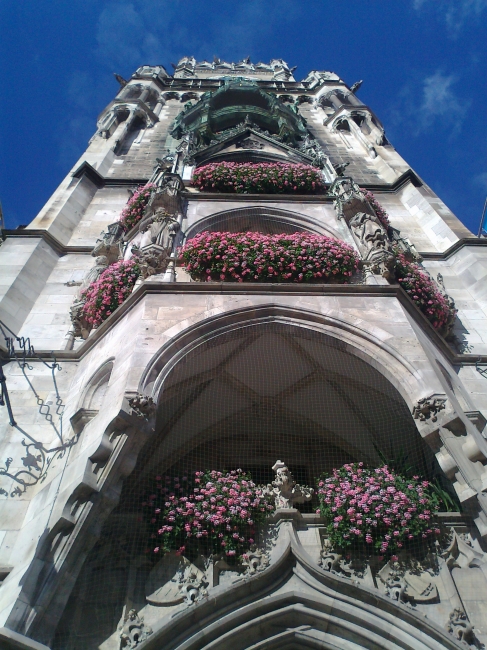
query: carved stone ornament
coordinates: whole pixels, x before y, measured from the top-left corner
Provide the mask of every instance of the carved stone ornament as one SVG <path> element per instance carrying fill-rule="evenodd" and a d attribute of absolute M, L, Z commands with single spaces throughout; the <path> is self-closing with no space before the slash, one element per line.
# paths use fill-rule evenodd
<path fill-rule="evenodd" d="M 435 602 L 438 600 L 438 590 L 436 585 L 429 578 L 428 572 L 418 562 L 408 561 L 396 561 L 390 560 L 377 574 L 384 586 L 386 594 L 391 598 L 400 602 L 422 603 Z"/>
<path fill-rule="evenodd" d="M 204 572 L 182 555 L 172 552 L 166 554 L 152 570 L 146 584 L 146 599 L 149 604 L 160 606 L 167 606 L 182 603 L 192 604 L 207 594 L 208 581 Z"/>
<path fill-rule="evenodd" d="M 462 641 L 469 645 L 475 642 L 475 637 L 473 632 L 473 628 L 467 617 L 466 613 L 461 608 L 455 608 L 450 614 L 448 624 L 447 622 L 446 628 L 449 633 L 453 635 L 456 640 Z"/>
<path fill-rule="evenodd" d="M 140 269 L 140 279 L 144 280 L 153 275 L 162 273 L 167 267 L 169 255 L 167 249 L 164 248 L 155 244 L 151 244 L 142 248 L 142 249 L 135 245 L 131 249 L 134 261 L 137 261 Z"/>
<path fill-rule="evenodd" d="M 350 220 L 348 224 L 362 254 L 363 260 L 370 265 L 371 270 L 375 273 L 391 279 L 394 277 L 395 257 L 392 251 L 388 235 L 385 229 L 377 217 L 364 212 L 357 212 Z"/>
<path fill-rule="evenodd" d="M 254 544 L 253 544 L 247 552 L 243 555 L 242 564 L 246 569 L 247 573 L 251 575 L 263 570 L 269 565 L 269 558 L 267 554 L 261 550 Z"/>
<path fill-rule="evenodd" d="M 95 246 L 91 254 L 94 258 L 102 255 L 108 259 L 108 264 L 112 264 L 122 257 L 122 246 L 123 228 L 120 222 L 116 222 L 107 226 L 107 232 L 102 232 L 96 241 Z"/>
<path fill-rule="evenodd" d="M 484 554 L 474 548 L 468 534 L 459 534 L 452 527 L 450 530 L 450 543 L 442 554 L 442 556 L 450 570 L 456 567 L 463 569 L 470 568 L 478 568 L 486 564 L 487 560 Z"/>
<path fill-rule="evenodd" d="M 420 399 L 414 407 L 412 413 L 414 419 L 418 419 L 423 422 L 431 419 L 432 422 L 437 422 L 437 415 L 441 410 L 445 409 L 447 398 L 438 394 L 434 394 L 429 397 Z"/>
<path fill-rule="evenodd" d="M 155 415 L 156 409 L 156 405 L 153 400 L 151 396 L 145 396 L 139 393 L 135 396 L 128 399 L 129 406 L 131 407 L 133 413 L 137 416 L 148 420 Z"/>
<path fill-rule="evenodd" d="M 261 150 L 264 148 L 264 144 L 255 139 L 251 138 L 252 137 L 248 137 L 235 144 L 236 148 L 248 149 L 255 150 Z"/>
<path fill-rule="evenodd" d="M 74 301 L 70 309 L 70 316 L 72 324 L 72 331 L 75 337 L 87 338 L 92 327 L 85 319 L 83 313 L 83 308 L 86 300 L 82 294 L 93 283 L 97 281 L 100 276 L 106 269 L 109 265 L 109 259 L 104 255 L 96 256 L 95 264 L 85 275 L 76 294 Z"/>
<path fill-rule="evenodd" d="M 287 466 L 282 461 L 278 460 L 272 468 L 276 475 L 275 479 L 270 487 L 272 492 L 275 496 L 275 501 L 276 509 L 285 508 L 293 508 L 295 503 L 303 503 L 310 500 L 314 492 L 312 488 L 298 485 L 295 481 Z"/>
<path fill-rule="evenodd" d="M 129 612 L 128 617 L 123 626 L 120 635 L 120 649 L 132 649 L 138 646 L 152 634 L 152 629 L 148 626 L 145 625 L 143 617 L 139 617 L 135 609 L 131 609 Z"/>

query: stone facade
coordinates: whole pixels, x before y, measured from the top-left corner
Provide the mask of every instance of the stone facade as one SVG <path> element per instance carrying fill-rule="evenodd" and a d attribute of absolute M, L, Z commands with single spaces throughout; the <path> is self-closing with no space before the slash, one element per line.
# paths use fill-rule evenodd
<path fill-rule="evenodd" d="M 487 644 L 487 240 L 472 235 L 395 151 L 375 113 L 333 72 L 313 71 L 300 83 L 284 60 L 274 59 L 268 64 L 209 62 L 184 57 L 170 76 L 162 66 L 141 66 L 98 118 L 97 129 L 85 152 L 39 214 L 24 230 L 6 231 L 0 250 L 0 318 L 3 373 L 0 431 L 0 639 L 2 648 L 93 650 L 195 648 L 454 648 Z M 327 541 L 324 521 L 305 506 L 315 497 L 306 485 L 323 471 L 352 460 L 378 464 L 377 447 L 396 455 L 406 448 L 411 461 L 429 466 L 462 511 L 440 513 L 441 538 L 429 559 L 403 555 L 379 567 L 366 558 L 344 556 Z M 140 553 L 143 534 L 136 507 L 151 474 L 182 466 L 183 461 L 226 469 L 242 466 L 271 479 L 277 509 L 240 565 L 215 557 L 198 560 L 167 555 L 158 563 Z M 308 232 L 340 239 L 356 249 L 362 269 L 348 284 L 197 282 L 181 266 L 176 249 L 196 234 L 205 231 Z M 190 181 L 197 166 L 216 161 L 305 163 L 319 168 L 328 191 L 320 194 L 232 194 L 197 191 Z M 79 320 L 80 286 L 120 257 L 138 259 L 144 270 L 128 299 L 96 329 Z M 459 311 L 449 331 L 440 333 L 416 307 L 393 276 L 397 242 L 422 265 Z M 157 186 L 140 224 L 124 234 L 115 225 L 135 187 L 150 181 Z M 371 191 L 390 217 L 390 228 L 383 227 L 358 187 Z"/>

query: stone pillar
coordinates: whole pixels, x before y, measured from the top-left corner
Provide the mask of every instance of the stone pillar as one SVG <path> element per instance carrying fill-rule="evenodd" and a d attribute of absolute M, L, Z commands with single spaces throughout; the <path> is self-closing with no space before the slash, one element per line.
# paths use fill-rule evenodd
<path fill-rule="evenodd" d="M 153 111 L 156 116 L 159 116 L 163 106 L 164 106 L 165 102 L 164 98 L 163 97 L 161 93 L 158 98 L 156 105 Z"/>

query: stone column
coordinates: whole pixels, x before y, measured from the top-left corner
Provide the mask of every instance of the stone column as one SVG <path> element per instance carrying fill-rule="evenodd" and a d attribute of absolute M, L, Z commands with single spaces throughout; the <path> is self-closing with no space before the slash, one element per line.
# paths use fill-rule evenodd
<path fill-rule="evenodd" d="M 159 95 L 158 99 L 153 111 L 155 115 L 159 116 L 163 106 L 165 105 L 165 101 L 162 95 L 163 94 Z"/>

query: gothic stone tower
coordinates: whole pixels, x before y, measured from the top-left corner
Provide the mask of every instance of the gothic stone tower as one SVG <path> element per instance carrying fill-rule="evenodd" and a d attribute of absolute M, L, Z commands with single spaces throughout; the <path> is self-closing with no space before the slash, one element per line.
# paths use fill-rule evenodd
<path fill-rule="evenodd" d="M 162 66 L 141 66 L 102 113 L 88 148 L 39 214 L 24 230 L 6 231 L 1 250 L 2 383 L 0 497 L 0 647 L 44 650 L 346 648 L 450 649 L 487 643 L 487 444 L 484 433 L 487 404 L 487 242 L 473 236 L 388 143 L 381 121 L 335 73 L 313 70 L 300 82 L 280 58 L 264 64 L 195 61 L 183 58 L 170 76 Z M 432 481 L 441 500 L 434 530 L 391 555 L 386 549 L 408 526 L 409 514 L 378 555 L 333 537 L 333 519 L 319 514 L 315 478 L 345 465 L 359 462 Z M 202 544 L 162 554 L 158 514 L 146 514 L 167 487 L 199 471 L 240 469 L 250 473 L 272 511 L 242 556 L 211 552 Z M 261 259 L 251 273 L 219 261 L 238 240 L 241 259 L 259 240 Z M 200 261 L 210 272 L 182 265 L 181 246 L 210 241 Z M 109 291 L 120 306 L 102 302 L 89 313 L 87 291 Z M 327 247 L 336 275 L 315 259 Z M 276 234 L 287 251 L 282 258 L 270 249 Z M 288 251 L 307 240 L 306 256 Z M 227 243 L 216 251 L 211 244 L 218 237 Z M 354 270 L 344 277 L 345 255 Z"/>

